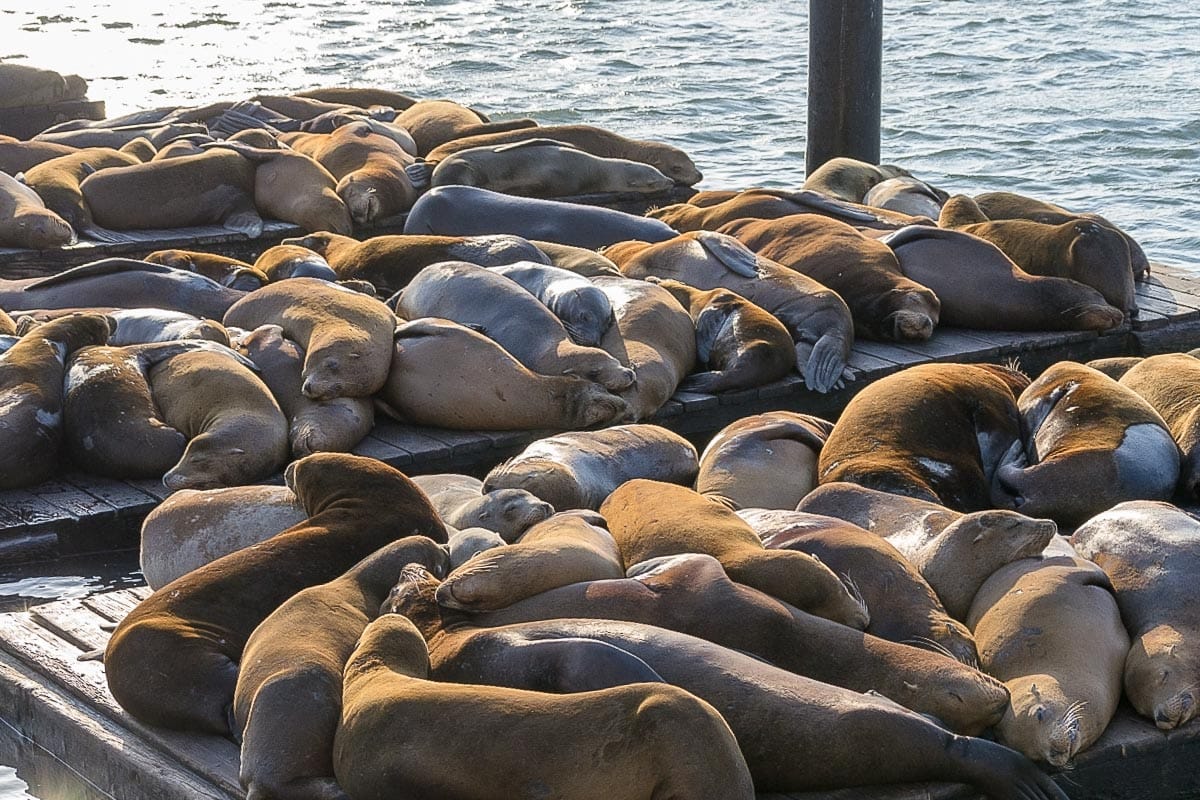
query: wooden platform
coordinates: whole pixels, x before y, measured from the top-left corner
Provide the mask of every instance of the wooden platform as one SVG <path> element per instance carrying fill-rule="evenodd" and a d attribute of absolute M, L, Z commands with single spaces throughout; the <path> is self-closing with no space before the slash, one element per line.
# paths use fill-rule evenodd
<path fill-rule="evenodd" d="M 108 692 L 101 662 L 77 660 L 80 654 L 105 647 L 109 634 L 103 626 L 117 622 L 150 592 L 144 587 L 100 594 L 81 600 L 57 601 L 23 612 L 0 615 L 0 720 L 24 738 L 0 735 L 0 763 L 17 763 L 32 782 L 29 769 L 67 773 L 74 798 L 120 798 L 124 800 L 227 800 L 244 797 L 237 780 L 239 753 L 234 743 L 218 737 L 176 733 L 140 724 L 123 711 Z M 1088 798 L 1193 798 L 1200 783 L 1200 721 L 1167 735 L 1123 707 L 1100 741 L 1077 759 L 1072 769 L 1055 777 L 1073 800 Z M 832 792 L 760 795 L 758 800 L 935 800 L 979 797 L 965 787 L 948 784 L 926 784 L 918 786 L 843 790 Z M 69 765 L 47 756 L 47 750 Z"/>
<path fill-rule="evenodd" d="M 1024 333 L 939 329 L 928 343 L 900 345 L 861 341 L 855 344 L 850 362 L 859 375 L 845 388 L 823 395 L 807 390 L 798 374 L 756 389 L 713 395 L 678 393 L 651 420 L 703 444 L 710 435 L 736 419 L 770 410 L 787 409 L 835 419 L 853 395 L 872 382 L 908 366 L 934 361 L 1003 363 L 1015 359 L 1031 375 L 1062 359 L 1085 360 L 1116 355 L 1142 355 L 1185 350 L 1200 346 L 1200 278 L 1157 264 L 1153 279 L 1138 286 L 1139 317 L 1133 325 L 1101 336 L 1086 332 Z M 168 493 L 158 481 L 118 481 L 72 472 L 31 489 L 0 492 L 0 564 L 137 547 L 141 520 Z M 381 417 L 371 434 L 353 451 L 359 454 L 378 458 L 410 474 L 457 471 L 479 475 L 552 431 L 469 432 L 404 425 Z"/>

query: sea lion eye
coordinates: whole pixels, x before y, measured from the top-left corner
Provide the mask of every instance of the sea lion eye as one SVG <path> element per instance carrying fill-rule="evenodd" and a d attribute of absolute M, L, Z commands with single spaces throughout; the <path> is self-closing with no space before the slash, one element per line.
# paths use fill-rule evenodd
<path fill-rule="evenodd" d="M 1035 711 L 1035 716 L 1038 722 L 1043 722 L 1045 718 L 1045 710 L 1044 706 L 1039 706 Z"/>

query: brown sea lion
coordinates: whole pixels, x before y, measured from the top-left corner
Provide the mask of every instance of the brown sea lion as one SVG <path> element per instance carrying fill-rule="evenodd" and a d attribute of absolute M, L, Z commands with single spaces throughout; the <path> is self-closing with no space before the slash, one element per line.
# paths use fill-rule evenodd
<path fill-rule="evenodd" d="M 1034 557 L 1041 553 L 1056 534 L 1057 526 L 1050 520 L 1029 518 L 1011 511 L 990 510 L 962 514 L 937 504 L 848 483 L 835 482 L 820 485 L 802 500 L 796 510 L 843 519 L 886 539 L 912 563 L 937 594 L 943 605 L 954 619 L 964 622 L 979 587 L 999 568 L 1020 559 Z"/>
<path fill-rule="evenodd" d="M 62 246 L 71 242 L 75 235 L 67 221 L 46 207 L 39 195 L 32 189 L 6 174 L 0 173 L 0 247 L 12 247 L 45 250 Z"/>
<path fill-rule="evenodd" d="M 631 369 L 635 376 L 635 383 L 619 392 L 630 404 L 628 421 L 639 421 L 651 418 L 675 392 L 695 366 L 697 345 L 694 326 L 688 313 L 666 290 L 647 282 L 621 277 L 602 276 L 591 280 L 608 297 L 615 319 L 601 340 L 600 347 Z"/>
<path fill-rule="evenodd" d="M 78 148 L 64 145 L 38 141 L 20 141 L 11 137 L 0 137 L 0 172 L 13 176 L 29 170 L 36 165 L 55 158 L 74 153 Z"/>
<path fill-rule="evenodd" d="M 87 235 L 95 226 L 90 212 L 84 201 L 80 187 L 81 182 L 93 172 L 109 168 L 135 165 L 143 162 L 135 156 L 110 148 L 86 148 L 73 153 L 46 161 L 31 168 L 25 174 L 25 183 L 41 197 L 47 208 L 59 215 L 80 235 Z"/>
<path fill-rule="evenodd" d="M 401 785 L 417 796 L 520 797 L 534 791 L 553 797 L 605 800 L 636 800 L 655 795 L 690 800 L 717 796 L 734 800 L 752 800 L 755 789 L 736 740 L 716 709 L 685 691 L 657 681 L 659 677 L 640 660 L 617 649 L 584 643 L 548 647 L 568 659 L 577 652 L 598 674 L 586 691 L 561 695 L 488 686 L 462 686 L 431 680 L 429 659 L 422 633 L 406 618 L 391 613 L 371 622 L 346 666 L 342 718 L 334 744 L 334 767 L 338 781 L 351 797 L 386 797 Z M 502 741 L 516 729 L 522 730 L 521 745 L 531 755 L 514 758 L 509 748 L 478 748 L 478 741 Z M 404 760 L 391 757 L 395 750 L 406 753 Z M 485 790 L 478 775 L 489 775 Z M 686 745 L 678 732 L 688 730 Z"/>
<path fill-rule="evenodd" d="M 342 672 L 357 642 L 407 564 L 416 563 L 442 577 L 450 567 L 444 550 L 426 536 L 410 536 L 392 543 L 371 554 L 332 581 L 303 589 L 274 610 L 249 636 L 239 666 L 233 702 L 233 733 L 242 741 L 239 778 L 249 797 L 300 797 L 333 800 L 346 797 L 333 777 L 333 745 L 342 711 Z"/>
<path fill-rule="evenodd" d="M 638 623 L 598 620 L 553 620 L 482 629 L 441 617 L 432 598 L 437 579 L 405 576 L 386 603 L 411 619 L 428 641 L 434 679 L 438 680 L 545 688 L 547 667 L 555 673 L 553 684 L 573 686 L 604 675 L 593 660 L 575 657 L 561 639 L 600 642 L 634 655 L 670 683 L 709 699 L 731 726 L 759 791 L 793 791 L 861 785 L 867 782 L 967 781 L 994 798 L 1029 800 L 1051 797 L 1066 800 L 1051 780 L 1018 754 L 991 742 L 958 736 L 886 698 L 861 694 L 801 677 L 751 657 L 688 635 Z M 873 754 L 865 763 L 863 753 Z"/>
<path fill-rule="evenodd" d="M 244 261 L 212 253 L 173 249 L 153 251 L 144 257 L 145 262 L 191 271 L 209 278 L 224 286 L 242 291 L 254 291 L 269 282 L 268 277 L 260 270 Z"/>
<path fill-rule="evenodd" d="M 489 134 L 464 136 L 450 141 L 428 152 L 425 158 L 432 163 L 437 163 L 454 153 L 474 147 L 491 146 L 537 138 L 550 139 L 574 146 L 600 157 L 626 159 L 652 165 L 678 183 L 689 186 L 699 182 L 703 177 L 689 156 L 678 148 L 661 142 L 629 139 L 614 132 L 588 125 L 541 126 Z"/>
<path fill-rule="evenodd" d="M 1200 525 L 1194 517 L 1167 503 L 1136 501 L 1123 503 L 1095 517 L 1076 530 L 1070 542 L 1082 556 L 1098 564 L 1111 580 L 1125 626 L 1134 639 L 1124 665 L 1124 688 L 1137 712 L 1153 720 L 1162 731 L 1185 725 L 1196 716 L 1200 706 L 1200 613 L 1193 598 L 1200 570 Z"/>
<path fill-rule="evenodd" d="M 424 491 L 445 523 L 460 531 L 475 527 L 481 527 L 499 534 L 505 542 L 515 542 L 528 528 L 554 515 L 554 507 L 523 490 L 507 489 L 484 493 L 482 480 L 465 475 L 445 473 L 412 477 L 414 482 Z"/>
<path fill-rule="evenodd" d="M 0 357 L 0 488 L 6 489 L 37 484 L 51 476 L 56 470 L 58 452 L 63 433 L 63 415 L 65 360 L 80 348 L 104 344 L 113 327 L 111 320 L 99 314 L 81 314 L 51 321 L 26 334 Z"/>
<path fill-rule="evenodd" d="M 840 576 L 860 595 L 872 615 L 865 632 L 888 640 L 933 650 L 972 666 L 979 665 L 975 644 L 969 630 L 960 622 L 950 617 L 934 591 L 917 570 L 895 547 L 877 535 L 840 519 L 790 510 L 745 509 L 737 513 L 758 533 L 768 550 L 793 550 L 814 556 Z"/>
<path fill-rule="evenodd" d="M 834 424 L 810 415 L 787 411 L 773 411 L 743 418 L 725 427 L 711 439 L 701 455 L 695 486 L 697 492 L 719 498 L 735 509 L 748 508 L 793 509 L 816 485 L 817 457 Z"/>
<path fill-rule="evenodd" d="M 1028 274 L 1071 278 L 1096 289 L 1109 304 L 1132 316 L 1137 312 L 1133 270 L 1128 246 L 1121 233 L 1098 222 L 1078 219 L 1055 225 L 1019 219 L 990 221 L 971 198 L 957 194 L 946 203 L 939 218 L 939 226 L 966 232 L 992 242 Z"/>
<path fill-rule="evenodd" d="M 262 220 L 254 205 L 255 164 L 239 154 L 226 150 L 216 151 L 102 171 L 89 176 L 81 182 L 81 191 L 96 223 L 103 227 L 117 230 L 171 228 L 218 224 L 254 238 L 262 234 Z"/>
<path fill-rule="evenodd" d="M 15 335 L 17 332 L 17 326 L 11 317 L 2 309 L 0 309 L 0 335 Z"/>
<path fill-rule="evenodd" d="M 805 553 L 765 550 L 755 531 L 724 504 L 678 485 L 635 478 L 614 490 L 600 508 L 627 565 L 678 553 L 704 553 L 719 559 L 732 580 L 749 585 L 800 609 L 861 630 L 869 623 L 869 612 L 829 568 Z"/>
<path fill-rule="evenodd" d="M 1097 565 L 1079 558 L 1057 557 L 1042 559 L 1024 559 L 999 569 L 981 588 L 972 605 L 967 622 L 974 632 L 984 671 L 1006 683 L 1010 693 L 1010 705 L 996 729 L 1000 740 L 1031 758 L 1061 768 L 1097 740 L 1111 720 L 1121 696 L 1122 671 L 1130 645 L 1108 578 Z"/>
<path fill-rule="evenodd" d="M 850 308 L 858 334 L 872 338 L 904 341 L 928 339 L 939 320 L 940 302 L 931 290 L 905 277 L 893 252 L 884 244 L 863 235 L 846 223 L 813 214 L 799 214 L 771 220 L 736 220 L 722 227 L 721 232 L 735 237 L 759 254 L 810 277 L 839 294 Z"/>
<path fill-rule="evenodd" d="M 533 241 L 534 246 L 545 254 L 552 264 L 585 277 L 611 276 L 615 277 L 621 274 L 614 262 L 594 250 L 551 242 L 541 241 Z"/>
<path fill-rule="evenodd" d="M 1141 362 L 1144 358 L 1137 356 L 1119 356 L 1117 357 L 1105 358 L 1088 361 L 1086 365 L 1118 381 L 1134 366 Z"/>
<path fill-rule="evenodd" d="M 580 583 L 553 589 L 498 610 L 470 615 L 471 624 L 490 627 L 550 619 L 575 618 L 622 620 L 668 628 L 750 654 L 796 674 L 857 691 L 875 691 L 915 711 L 932 715 L 958 733 L 976 735 L 999 719 L 1007 702 L 1007 693 L 998 682 L 943 655 L 884 640 L 801 611 L 748 586 L 731 581 L 715 557 L 696 554 L 681 554 L 635 565 L 630 578 Z"/>
<path fill-rule="evenodd" d="M 535 441 L 516 456 L 494 467 L 484 479 L 483 488 L 486 492 L 507 488 L 523 489 L 548 502 L 557 510 L 580 509 L 598 510 L 613 491 L 634 478 L 651 478 L 657 481 L 690 486 L 695 478 L 698 467 L 695 447 L 676 433 L 657 425 L 629 424 L 588 432 L 569 432 Z"/>
<path fill-rule="evenodd" d="M 1020 268 L 997 247 L 990 242 L 960 231 L 928 226 L 908 226 L 881 239 L 893 250 L 905 276 L 931 289 L 941 302 L 940 322 L 947 325 L 983 329 L 1020 330 L 1108 330 L 1121 324 L 1124 316 L 1121 310 L 1109 304 L 1098 291 L 1074 279 L 1031 275 Z"/>
<path fill-rule="evenodd" d="M 475 612 L 500 609 L 548 590 L 584 581 L 624 578 L 625 572 L 621 554 L 600 516 L 592 511 L 564 511 L 530 527 L 514 544 L 483 553 L 452 572 L 438 588 L 436 597 L 440 606 Z"/>
<path fill-rule="evenodd" d="M 302 392 L 305 353 L 296 343 L 284 337 L 282 328 L 277 325 L 262 325 L 238 340 L 237 349 L 254 363 L 262 380 L 267 386 L 278 403 L 287 421 L 291 458 L 300 458 L 316 452 L 350 452 L 374 427 L 374 405 L 370 397 L 337 397 L 326 400 L 312 400 Z"/>
<path fill-rule="evenodd" d="M 802 213 L 812 213 L 832 218 L 854 226 L 872 229 L 894 229 L 913 224 L 933 225 L 936 214 L 931 218 L 917 216 L 866 206 L 856 202 L 848 202 L 809 190 L 796 191 L 766 188 L 751 188 L 738 192 L 709 193 L 699 203 L 692 197 L 686 202 L 647 211 L 647 215 L 660 220 L 681 232 L 700 230 L 716 231 L 724 225 L 738 219 L 772 219 Z"/>
<path fill-rule="evenodd" d="M 1019 395 L 1018 406 L 1021 413 L 1024 442 L 1012 444 L 996 469 L 991 498 L 997 507 L 1018 509 L 1023 514 L 1049 517 L 1064 525 L 1076 525 L 1120 502 L 1137 499 L 1158 500 L 1170 498 L 1180 477 L 1180 452 L 1165 421 L 1150 404 L 1131 389 L 1082 364 L 1065 361 L 1052 366 Z"/>
<path fill-rule="evenodd" d="M 281 95 L 257 94 L 249 100 L 293 120 L 306 120 L 328 112 L 338 110 L 344 107 L 342 104 L 299 95 Z"/>
<path fill-rule="evenodd" d="M 405 318 L 439 317 L 475 327 L 497 342 L 529 369 L 545 375 L 576 375 L 601 384 L 613 392 L 632 386 L 636 375 L 611 355 L 598 348 L 575 345 L 558 319 L 535 298 L 514 282 L 484 268 L 462 261 L 446 261 L 426 267 L 414 277 L 400 295 L 396 305 L 397 313 Z"/>
<path fill-rule="evenodd" d="M 400 112 L 393 120 L 395 124 L 405 128 L 409 131 L 417 145 L 419 155 L 427 157 L 431 151 L 447 142 L 465 137 L 531 128 L 535 128 L 537 124 L 534 120 L 525 118 L 501 122 L 490 122 L 476 111 L 448 100 L 421 100 Z"/>
<path fill-rule="evenodd" d="M 1028 385 L 1028 379 L 1017 371 L 994 365 L 943 364 L 922 364 L 891 374 L 867 387 L 850 401 L 822 449 L 818 463 L 820 483 L 847 481 L 945 505 L 960 511 L 974 511 L 992 507 L 992 492 L 998 478 L 997 467 L 1010 448 L 1020 441 L 1021 429 L 1016 393 Z"/>
<path fill-rule="evenodd" d="M 515 195 L 550 198 L 606 193 L 658 194 L 669 191 L 676 182 L 651 165 L 625 159 L 603 158 L 551 139 L 528 139 L 523 141 L 461 150 L 441 160 L 430 174 L 430 185 L 470 185 Z"/>
<path fill-rule="evenodd" d="M 863 197 L 862 202 L 865 205 L 936 220 L 939 216 L 942 205 L 949 197 L 947 193 L 936 189 L 923 181 L 909 176 L 901 176 L 884 180 L 871 187 Z"/>
<path fill-rule="evenodd" d="M 295 278 L 270 284 L 250 294 L 228 309 L 223 324 L 250 330 L 264 324 L 280 325 L 285 336 L 298 344 L 305 351 L 303 394 L 313 400 L 328 400 L 339 397 L 365 397 L 381 389 L 386 381 L 391 363 L 395 317 L 382 303 L 364 295 L 315 278 Z"/>
<path fill-rule="evenodd" d="M 471 329 L 445 319 L 423 318 L 398 325 L 395 334 L 392 367 L 380 396 L 388 413 L 399 420 L 416 424 L 470 430 L 521 430 L 542 428 L 579 429 L 615 422 L 629 416 L 629 404 L 598 383 L 572 375 L 543 375 L 530 371 L 495 341 Z M 486 376 L 487 391 L 481 391 L 481 376 Z"/>
<path fill-rule="evenodd" d="M 308 516 L 292 490 L 285 486 L 253 485 L 204 490 L 183 489 L 172 493 L 149 513 L 141 527 L 139 562 L 145 580 L 152 589 L 157 589 L 227 554 L 264 541 L 304 521 Z M 180 455 L 185 442 L 180 434 Z"/>
<path fill-rule="evenodd" d="M 724 288 L 732 290 L 773 315 L 788 328 L 795 344 L 798 367 L 809 389 L 825 393 L 843 379 L 854 336 L 853 323 L 849 309 L 840 296 L 816 281 L 755 253 L 732 237 L 710 232 L 692 232 L 660 244 L 622 243 L 606 249 L 605 255 L 617 262 L 623 274 L 635 278 L 654 277 L 677 280 L 703 290 Z"/>
<path fill-rule="evenodd" d="M 162 476 L 164 485 L 171 489 L 193 488 L 205 489 L 256 482 L 276 473 L 288 462 L 288 423 L 263 381 L 235 359 L 219 353 L 197 351 L 178 355 L 151 368 L 148 376 L 152 395 L 166 425 L 182 433 L 189 441 L 179 462 Z"/>
<path fill-rule="evenodd" d="M 1153 407 L 1167 425 L 1181 453 L 1179 490 L 1192 499 L 1200 497 L 1200 360 L 1189 354 L 1175 353 L 1151 356 L 1131 364 L 1121 376 L 1115 376 L 1122 386 L 1132 390 Z"/>
<path fill-rule="evenodd" d="M 372 87 L 319 87 L 314 89 L 297 92 L 291 96 L 309 98 L 329 103 L 351 105 L 363 108 L 374 106 L 385 106 L 401 111 L 418 101 L 409 95 L 389 90 Z"/>
<path fill-rule="evenodd" d="M 892 165 L 876 165 L 848 157 L 839 157 L 828 160 L 807 176 L 802 188 L 815 191 L 850 202 L 860 203 L 868 191 L 874 186 L 888 179 L 900 177 L 912 177 L 908 171 L 900 167 Z"/>
<path fill-rule="evenodd" d="M 284 478 L 304 507 L 309 519 L 259 545 L 232 553 L 161 588 L 123 619 L 110 639 L 104 656 L 106 679 L 116 701 L 140 721 L 169 728 L 228 735 L 233 731 L 231 714 L 237 671 L 245 642 L 258 624 L 292 595 L 306 587 L 329 581 L 378 548 L 405 536 L 424 535 L 440 543 L 446 540 L 445 528 L 420 490 L 398 471 L 374 459 L 343 454 L 318 453 L 290 464 Z"/>
<path fill-rule="evenodd" d="M 1130 250 L 1131 266 L 1137 279 L 1144 280 L 1149 276 L 1150 268 L 1148 260 L 1141 246 L 1130 236 L 1117 226 L 1098 214 L 1090 213 L 1077 214 L 1051 203 L 1008 192 L 990 192 L 974 196 L 974 200 L 989 220 L 1024 219 L 1055 225 L 1081 218 L 1091 220 L 1111 228 L 1121 234 Z"/>
<path fill-rule="evenodd" d="M 36 68 L 22 64 L 5 63 L 0 66 L 0 108 L 6 109 L 27 106 L 45 106 L 84 96 L 82 92 L 73 92 L 83 80 L 76 76 L 69 76 L 73 81 L 55 71 Z"/>
<path fill-rule="evenodd" d="M 266 276 L 268 283 L 296 277 L 311 277 L 337 283 L 337 274 L 322 256 L 307 248 L 291 244 L 282 244 L 266 249 L 255 261 L 254 268 Z"/>
<path fill-rule="evenodd" d="M 420 270 L 431 264 L 443 261 L 463 261 L 485 267 L 524 261 L 546 262 L 538 248 L 520 237 L 504 235 L 469 237 L 401 235 L 375 236 L 362 241 L 322 231 L 304 237 L 284 240 L 282 244 L 307 248 L 324 258 L 340 279 L 363 279 L 371 282 L 383 296 L 389 296 L 403 289 Z"/>
<path fill-rule="evenodd" d="M 691 374 L 678 387 L 685 391 L 709 393 L 756 387 L 782 378 L 796 367 L 796 356 L 790 333 L 775 317 L 734 292 L 726 289 L 700 290 L 680 282 L 667 280 L 657 283 L 669 291 L 688 311 L 696 327 L 697 360 L 710 371 Z"/>

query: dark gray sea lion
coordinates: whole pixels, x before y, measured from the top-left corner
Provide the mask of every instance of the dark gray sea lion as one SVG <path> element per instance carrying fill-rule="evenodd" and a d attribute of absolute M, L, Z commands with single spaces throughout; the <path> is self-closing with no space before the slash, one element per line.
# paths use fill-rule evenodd
<path fill-rule="evenodd" d="M 605 293 L 586 278 L 556 267 L 525 261 L 519 261 L 512 264 L 491 267 L 492 270 L 516 282 L 536 297 L 560 320 L 570 336 L 579 345 L 598 346 L 604 334 L 615 321 L 612 304 Z"/>

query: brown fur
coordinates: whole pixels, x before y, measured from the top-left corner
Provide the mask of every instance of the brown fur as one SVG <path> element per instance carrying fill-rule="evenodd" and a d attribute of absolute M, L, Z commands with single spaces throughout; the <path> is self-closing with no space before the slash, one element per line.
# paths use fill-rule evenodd
<path fill-rule="evenodd" d="M 875 185 L 887 179 L 911 175 L 905 169 L 891 165 L 876 165 L 846 157 L 837 157 L 825 162 L 807 176 L 802 188 L 816 191 L 848 202 L 861 203 L 868 190 Z"/>
<path fill-rule="evenodd" d="M 43 250 L 60 247 L 69 243 L 74 235 L 70 225 L 60 216 L 47 208 L 36 192 L 6 174 L 0 173 L 0 247 L 13 247 Z"/>
<path fill-rule="evenodd" d="M 646 215 L 660 220 L 682 232 L 698 230 L 717 230 L 727 223 L 741 219 L 772 219 L 803 213 L 815 213 L 857 226 L 885 229 L 893 229 L 912 224 L 932 225 L 932 219 L 864 206 L 856 202 L 834 201 L 812 192 L 759 188 L 752 188 L 737 192 L 710 192 L 697 203 L 695 196 L 686 202 L 648 211 Z"/>
<path fill-rule="evenodd" d="M 384 106 L 399 110 L 407 108 L 418 101 L 405 94 L 373 87 L 321 87 L 295 93 L 292 97 L 304 97 L 334 104 L 346 104 L 364 108 L 375 106 Z"/>
<path fill-rule="evenodd" d="M 25 183 L 37 192 L 50 210 L 58 214 L 69 223 L 77 233 L 84 234 L 94 226 L 91 214 L 83 200 L 80 184 L 91 172 L 114 167 L 128 166 L 141 163 L 137 157 L 109 148 L 87 148 L 68 155 L 46 161 L 30 169 L 25 176 Z"/>
<path fill-rule="evenodd" d="M 76 152 L 78 148 L 66 145 L 39 141 L 20 141 L 10 137 L 0 137 L 0 171 L 11 176 L 27 171 L 40 163 Z"/>
<path fill-rule="evenodd" d="M 232 258 L 212 253 L 172 249 L 151 252 L 142 260 L 153 263 L 191 271 L 209 278 L 224 286 L 250 292 L 268 283 L 268 277 L 260 270 L 248 263 Z"/>
<path fill-rule="evenodd" d="M 449 141 L 468 136 L 536 127 L 536 122 L 529 119 L 516 120 L 500 123 L 490 123 L 476 111 L 448 100 L 422 100 L 410 106 L 397 115 L 394 122 L 409 131 L 417 145 L 419 155 L 427 157 L 435 149 Z"/>
<path fill-rule="evenodd" d="M 1175 353 L 1152 356 L 1134 363 L 1121 376 L 1115 376 L 1123 386 L 1134 391 L 1163 418 L 1181 452 L 1180 490 L 1191 498 L 1200 498 L 1200 360 L 1189 354 Z"/>

